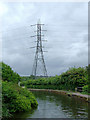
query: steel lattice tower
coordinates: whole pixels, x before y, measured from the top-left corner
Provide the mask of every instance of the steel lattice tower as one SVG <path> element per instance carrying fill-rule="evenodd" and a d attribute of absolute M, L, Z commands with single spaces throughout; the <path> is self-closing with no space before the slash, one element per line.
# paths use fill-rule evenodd
<path fill-rule="evenodd" d="M 42 41 L 45 41 L 43 40 L 42 40 L 42 36 L 45 36 L 43 35 L 42 35 L 42 31 L 45 31 L 43 30 L 42 29 L 42 25 L 43 25 L 45 24 L 41 24 L 40 21 L 40 20 L 36 23 L 38 24 L 35 24 L 37 28 L 37 32 L 36 30 L 37 34 L 38 35 L 32 36 L 30 37 L 35 37 L 36 36 L 37 37 L 36 42 L 37 42 L 36 49 L 35 57 L 32 71 L 32 75 L 37 76 L 45 76 L 46 77 L 47 76 L 47 72 L 44 59 L 43 50 Z M 35 25 L 30 25 L 33 26 Z M 38 73 L 39 72 L 41 73 Z"/>

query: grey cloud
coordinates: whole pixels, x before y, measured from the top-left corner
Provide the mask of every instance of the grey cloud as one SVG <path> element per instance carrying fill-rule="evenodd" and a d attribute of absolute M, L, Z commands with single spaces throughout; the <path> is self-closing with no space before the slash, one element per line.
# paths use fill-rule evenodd
<path fill-rule="evenodd" d="M 88 4 L 86 3 L 9 3 L 5 5 L 8 7 L 8 11 L 3 15 L 2 20 L 3 31 L 7 31 L 2 33 L 3 37 L 3 61 L 8 64 L 17 72 L 21 75 L 30 75 L 32 68 L 34 60 L 35 53 L 35 49 L 28 49 L 31 47 L 36 45 L 35 40 L 36 42 L 36 38 L 30 38 L 33 34 L 34 36 L 36 27 L 30 27 L 31 24 L 36 24 L 37 21 L 40 17 L 41 21 L 41 22 L 45 24 L 42 28 L 47 30 L 47 32 L 45 32 L 41 33 L 45 35 L 46 36 L 42 39 L 46 39 L 49 41 L 47 42 L 42 44 L 46 47 L 43 49 L 49 52 L 45 53 L 44 52 L 44 56 L 47 70 L 49 75 L 54 75 L 59 74 L 65 71 L 70 67 L 76 66 L 86 66 L 88 63 L 88 34 L 88 29 L 87 31 L 88 25 L 88 21 L 87 23 L 88 17 Z"/>

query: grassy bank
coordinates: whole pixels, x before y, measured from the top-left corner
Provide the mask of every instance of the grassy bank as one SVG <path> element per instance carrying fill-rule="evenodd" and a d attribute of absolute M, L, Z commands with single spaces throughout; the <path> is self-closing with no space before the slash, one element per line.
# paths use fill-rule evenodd
<path fill-rule="evenodd" d="M 24 89 L 18 86 L 18 81 L 20 81 L 21 77 L 15 72 L 11 69 L 11 67 L 3 63 L 2 62 L 2 67 L 0 67 L 2 70 L 2 114 L 3 118 L 5 118 L 12 117 L 13 113 L 17 112 L 28 111 L 32 109 L 37 107 L 38 104 L 34 96 L 31 92 L 26 89 Z"/>
<path fill-rule="evenodd" d="M 68 90 L 75 91 L 75 88 L 79 87 L 83 87 L 83 92 L 87 93 L 87 95 L 89 91 L 88 86 L 88 67 L 84 68 L 78 67 L 80 68 L 71 68 L 65 72 L 58 76 L 51 77 L 45 78 L 34 79 L 30 79 L 25 81 L 25 79 L 24 77 L 24 81 L 21 82 L 21 86 L 26 86 L 27 88 L 42 89 L 52 89 L 57 90 L 55 89 L 60 90 Z"/>

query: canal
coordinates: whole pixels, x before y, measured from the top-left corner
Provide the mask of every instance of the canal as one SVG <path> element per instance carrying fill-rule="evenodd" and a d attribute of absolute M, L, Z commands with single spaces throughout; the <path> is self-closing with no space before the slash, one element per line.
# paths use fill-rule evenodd
<path fill-rule="evenodd" d="M 81 118 L 87 118 L 88 116 L 88 104 L 90 104 L 81 99 L 73 96 L 74 97 L 68 97 L 70 96 L 55 93 L 43 91 L 33 91 L 33 93 L 35 96 L 38 102 L 38 106 L 37 109 L 29 111 L 30 112 L 22 113 L 18 113 L 14 115 L 14 120 L 19 120 L 21 118 L 24 120 L 28 120 L 28 118 L 74 118 L 72 119 Z"/>

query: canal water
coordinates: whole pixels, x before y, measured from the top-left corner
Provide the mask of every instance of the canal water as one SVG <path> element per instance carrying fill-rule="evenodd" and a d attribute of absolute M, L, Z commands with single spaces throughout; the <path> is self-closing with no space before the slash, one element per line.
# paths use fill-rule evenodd
<path fill-rule="evenodd" d="M 72 119 L 81 118 L 88 118 L 88 103 L 81 99 L 76 97 L 68 97 L 70 96 L 55 93 L 42 91 L 33 91 L 33 93 L 35 96 L 38 102 L 38 105 L 37 109 L 35 109 L 25 113 L 19 113 L 15 114 L 14 118 L 15 120 L 19 120 L 21 118 L 24 120 L 28 120 L 28 118 L 74 118 Z"/>

